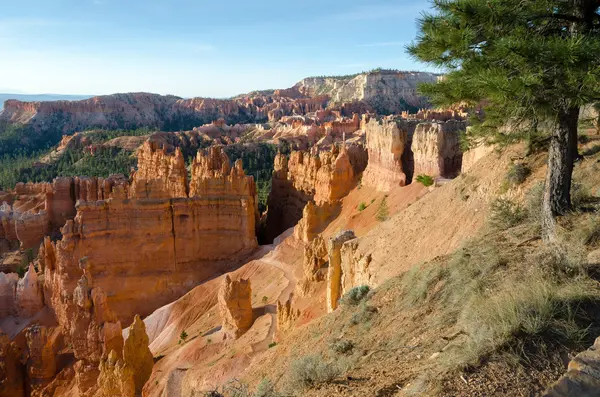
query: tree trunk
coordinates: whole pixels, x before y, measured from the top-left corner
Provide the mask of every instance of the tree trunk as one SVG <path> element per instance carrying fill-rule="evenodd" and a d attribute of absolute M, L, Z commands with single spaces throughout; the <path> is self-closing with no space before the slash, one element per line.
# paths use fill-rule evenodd
<path fill-rule="evenodd" d="M 579 112 L 579 107 L 571 107 L 560 111 L 552 135 L 548 155 L 548 165 L 542 207 L 542 238 L 547 243 L 556 243 L 556 216 L 564 215 L 571 207 L 570 193 L 574 158 L 577 154 L 577 132 Z"/>

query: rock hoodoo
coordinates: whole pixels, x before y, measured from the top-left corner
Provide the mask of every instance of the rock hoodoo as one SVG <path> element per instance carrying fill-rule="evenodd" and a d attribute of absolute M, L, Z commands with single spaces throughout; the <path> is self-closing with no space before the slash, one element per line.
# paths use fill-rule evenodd
<path fill-rule="evenodd" d="M 27 318 L 31 317 L 34 315 L 44 307 L 43 296 L 41 287 L 38 283 L 38 277 L 33 264 L 29 264 L 29 270 L 25 273 L 24 277 L 17 282 L 16 291 L 16 298 L 17 312 L 20 317 Z"/>
<path fill-rule="evenodd" d="M 218 304 L 222 322 L 222 327 L 225 334 L 228 338 L 236 339 L 245 333 L 252 325 L 254 321 L 251 302 L 252 295 L 250 281 L 242 279 L 233 281 L 227 274 L 218 295 Z"/>
<path fill-rule="evenodd" d="M 125 363 L 131 370 L 133 374 L 135 393 L 140 394 L 144 385 L 150 377 L 154 363 L 152 354 L 149 348 L 149 339 L 147 335 L 144 322 L 136 315 L 132 324 L 129 328 L 129 333 L 123 348 L 123 358 Z"/>
<path fill-rule="evenodd" d="M 279 302 L 281 301 L 277 301 L 277 339 L 281 340 L 286 334 L 292 330 L 297 320 L 300 316 L 300 312 L 298 309 L 294 309 L 292 305 L 292 296 L 284 303 Z"/>
<path fill-rule="evenodd" d="M 110 353 L 107 358 L 102 360 L 99 365 L 98 390 L 94 397 L 112 397 L 116 396 L 127 397 L 134 397 L 136 393 L 133 370 L 123 360 L 118 357 L 117 353 L 113 349 Z"/>
<path fill-rule="evenodd" d="M 7 274 L 0 271 L 0 319 L 8 316 L 13 314 L 15 310 L 15 300 L 16 288 L 18 280 L 18 275 L 15 273 L 11 273 Z"/>
<path fill-rule="evenodd" d="M 336 309 L 338 305 L 338 301 L 342 295 L 342 263 L 341 250 L 344 243 L 348 241 L 356 238 L 354 232 L 350 230 L 349 230 L 338 233 L 339 234 L 331 238 L 328 243 L 328 249 L 329 265 L 327 277 L 327 309 L 329 313 Z"/>
<path fill-rule="evenodd" d="M 11 342 L 8 336 L 0 332 L 0 396 L 5 397 L 25 397 L 24 382 L 25 368 L 21 361 L 22 352 L 15 342 Z"/>
<path fill-rule="evenodd" d="M 55 375 L 57 370 L 57 366 L 55 352 L 53 346 L 48 330 L 44 327 L 38 326 L 32 326 L 27 330 L 26 335 L 28 350 L 28 357 L 27 366 L 28 376 L 33 387 L 43 386 L 51 382 Z"/>

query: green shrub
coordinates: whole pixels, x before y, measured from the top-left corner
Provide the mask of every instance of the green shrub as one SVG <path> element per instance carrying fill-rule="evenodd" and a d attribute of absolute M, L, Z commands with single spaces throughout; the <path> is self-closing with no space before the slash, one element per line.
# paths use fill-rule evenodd
<path fill-rule="evenodd" d="M 493 228 L 497 230 L 505 230 L 517 225 L 526 219 L 527 213 L 525 209 L 519 204 L 507 199 L 497 199 L 491 204 L 490 219 L 490 223 Z"/>
<path fill-rule="evenodd" d="M 351 352 L 354 347 L 354 343 L 352 341 L 340 339 L 333 342 L 329 345 L 330 349 L 339 354 L 346 354 L 350 352 Z"/>
<path fill-rule="evenodd" d="M 266 378 L 263 378 L 260 383 L 259 383 L 255 392 L 252 397 L 279 397 L 280 395 L 276 390 L 274 386 L 270 380 Z"/>
<path fill-rule="evenodd" d="M 434 184 L 434 180 L 431 176 L 427 175 L 419 175 L 416 177 L 416 181 L 422 184 L 427 187 L 431 186 Z"/>
<path fill-rule="evenodd" d="M 350 325 L 355 325 L 369 323 L 377 312 L 376 308 L 367 304 L 363 302 L 359 307 L 357 311 L 353 314 L 350 320 Z"/>
<path fill-rule="evenodd" d="M 366 298 L 370 290 L 370 286 L 365 285 L 355 287 L 350 290 L 341 298 L 341 302 L 343 305 L 354 306 L 358 305 L 364 298 Z"/>
<path fill-rule="evenodd" d="M 184 342 L 185 342 L 186 338 L 187 340 L 188 335 L 185 330 L 183 330 L 180 335 L 180 340 Z"/>
<path fill-rule="evenodd" d="M 365 202 L 361 202 L 358 207 L 358 211 L 362 211 L 361 212 L 367 208 L 367 206 Z"/>
<path fill-rule="evenodd" d="M 271 348 L 276 346 L 277 344 L 277 342 L 271 342 L 268 346 L 268 348 Z"/>
<path fill-rule="evenodd" d="M 578 182 L 573 182 L 571 189 L 571 196 L 572 206 L 574 210 L 580 209 L 594 200 L 594 197 L 590 190 L 587 186 L 583 184 Z"/>
<path fill-rule="evenodd" d="M 510 185 L 514 186 L 522 184 L 527 178 L 531 173 L 531 169 L 524 164 L 519 163 L 517 164 L 513 164 L 506 175 L 506 179 Z"/>
<path fill-rule="evenodd" d="M 291 363 L 288 375 L 288 388 L 292 391 L 297 391 L 306 389 L 322 383 L 330 382 L 342 374 L 345 370 L 339 361 L 332 363 L 328 363 L 319 355 L 306 355 L 295 360 Z"/>
<path fill-rule="evenodd" d="M 381 222 L 382 222 L 388 219 L 389 215 L 389 211 L 387 203 L 387 198 L 384 197 L 381 202 L 378 208 L 376 215 L 376 219 Z"/>
<path fill-rule="evenodd" d="M 27 269 L 24 265 L 20 265 L 16 270 L 17 275 L 18 273 L 19 278 L 23 278 L 27 270 Z"/>

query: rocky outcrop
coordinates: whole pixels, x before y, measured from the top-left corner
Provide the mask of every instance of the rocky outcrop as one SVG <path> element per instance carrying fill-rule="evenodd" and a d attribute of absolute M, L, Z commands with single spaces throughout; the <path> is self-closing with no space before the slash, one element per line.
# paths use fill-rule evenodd
<path fill-rule="evenodd" d="M 16 309 L 15 304 L 16 287 L 18 280 L 18 275 L 15 273 L 5 274 L 7 273 L 0 272 L 0 319 L 8 316 L 14 314 Z"/>
<path fill-rule="evenodd" d="M 322 281 L 325 279 L 325 275 L 322 270 L 327 261 L 327 246 L 321 235 L 318 235 L 307 244 L 304 246 L 303 267 L 305 280 L 310 282 L 315 281 Z"/>
<path fill-rule="evenodd" d="M 388 118 L 380 120 L 372 118 L 364 126 L 366 133 L 366 144 L 368 152 L 368 164 L 363 174 L 362 182 L 365 186 L 370 186 L 380 191 L 388 191 L 395 187 L 403 186 L 411 179 L 413 166 L 412 161 L 411 142 L 416 123 Z"/>
<path fill-rule="evenodd" d="M 460 132 L 465 130 L 466 127 L 464 122 L 456 121 L 448 121 L 443 123 L 436 122 L 419 124 L 415 130 L 412 142 L 412 151 L 414 155 L 414 171 L 415 175 L 427 175 L 435 177 L 440 176 L 444 178 L 454 178 L 461 172 L 462 162 L 462 152 L 460 146 Z"/>
<path fill-rule="evenodd" d="M 329 239 L 328 246 L 328 252 L 329 264 L 327 278 L 327 309 L 329 313 L 336 309 L 338 305 L 338 301 L 342 295 L 342 262 L 341 249 L 345 242 L 356 238 L 353 231 L 346 230 Z"/>
<path fill-rule="evenodd" d="M 316 153 L 311 153 L 300 151 L 292 152 L 288 159 L 279 153 L 275 160 L 275 169 L 273 175 L 272 190 L 269 196 L 267 222 L 267 233 L 270 240 L 296 224 L 303 218 L 303 223 L 297 228 L 296 235 L 304 241 L 310 241 L 325 225 L 327 220 L 336 214 L 337 204 L 356 185 L 355 172 L 346 149 L 344 145 L 340 149 L 333 147 L 331 151 Z M 304 208 L 310 201 L 315 201 L 310 207 Z"/>
<path fill-rule="evenodd" d="M 183 156 L 181 150 L 176 149 L 174 155 L 168 155 L 164 149 L 158 147 L 156 143 L 147 140 L 138 152 L 138 169 L 133 176 L 132 190 L 131 194 L 132 198 L 145 199 L 164 199 L 188 196 L 187 172 Z"/>
<path fill-rule="evenodd" d="M 15 300 L 16 304 L 17 313 L 20 317 L 27 318 L 31 317 L 34 315 L 44 307 L 42 288 L 38 283 L 38 276 L 34 267 L 31 263 L 23 278 L 18 281 L 16 288 Z"/>
<path fill-rule="evenodd" d="M 254 322 L 251 302 L 252 296 L 250 281 L 242 279 L 233 281 L 228 274 L 225 278 L 218 295 L 218 305 L 222 323 L 222 328 L 227 338 L 237 339 L 249 330 Z"/>
<path fill-rule="evenodd" d="M 286 334 L 290 332 L 294 327 L 297 320 L 300 316 L 300 311 L 297 309 L 293 309 L 292 302 L 292 297 L 291 297 L 283 304 L 279 301 L 277 301 L 277 310 L 276 314 L 277 324 L 277 339 L 280 340 L 284 338 Z"/>
<path fill-rule="evenodd" d="M 0 330 L 0 397 L 25 397 L 25 367 L 21 361 L 22 352 L 15 342 L 11 342 L 8 336 L 4 334 Z"/>
<path fill-rule="evenodd" d="M 579 354 L 569 363 L 567 371 L 558 381 L 543 394 L 544 397 L 570 397 L 574 396 L 581 397 L 593 397 L 598 396 L 600 388 L 600 339 L 599 337 L 591 348 Z"/>
<path fill-rule="evenodd" d="M 99 368 L 99 372 L 96 397 L 112 397 L 116 396 L 125 397 L 134 397 L 136 393 L 134 377 L 134 373 L 131 367 L 123 360 L 118 357 L 117 353 L 113 349 L 108 356 L 100 362 Z"/>
<path fill-rule="evenodd" d="M 359 74 L 350 78 L 344 77 L 318 77 L 304 79 L 295 86 L 302 94 L 311 96 L 324 93 L 331 97 L 333 103 L 343 103 L 362 102 L 368 104 L 373 110 L 383 113 L 401 113 L 407 106 L 419 107 L 427 104 L 417 92 L 418 83 L 437 81 L 437 75 L 430 73 L 393 71 L 394 70 L 378 70 Z"/>
<path fill-rule="evenodd" d="M 56 353 L 54 349 L 53 341 L 46 327 L 38 326 L 32 326 L 26 330 L 26 337 L 28 349 L 28 356 L 27 365 L 28 379 L 31 386 L 35 388 L 42 387 L 51 382 L 57 372 Z"/>
<path fill-rule="evenodd" d="M 371 273 L 369 268 L 372 258 L 371 254 L 363 255 L 359 249 L 358 239 L 353 239 L 345 242 L 340 249 L 341 265 L 341 273 L 342 271 L 340 286 L 340 296 L 342 296 L 351 289 L 358 286 L 371 284 Z"/>
<path fill-rule="evenodd" d="M 11 246 L 19 245 L 22 250 L 37 248 L 46 235 L 58 235 L 59 230 L 67 220 L 72 219 L 76 213 L 76 204 L 77 200 L 92 201 L 109 199 L 114 188 L 118 186 L 126 186 L 129 182 L 121 175 L 114 175 L 108 178 L 90 178 L 86 177 L 64 178 L 57 178 L 51 183 L 18 183 L 11 195 L 14 199 L 11 205 L 7 203 L 0 205 L 0 244 L 4 240 Z"/>
<path fill-rule="evenodd" d="M 47 299 L 62 324 L 68 323 L 73 309 L 71 296 L 84 271 L 80 267 L 80 258 L 86 258 L 87 267 L 86 274 L 90 286 L 99 287 L 106 293 L 109 304 L 121 324 L 130 324 L 134 314 L 147 315 L 157 308 L 178 298 L 202 281 L 227 270 L 236 259 L 246 256 L 256 247 L 255 229 L 257 214 L 255 185 L 252 177 L 245 176 L 239 164 L 231 169 L 220 148 L 210 150 L 222 160 L 218 164 L 203 160 L 204 156 L 200 155 L 193 164 L 190 187 L 182 188 L 179 182 L 171 184 L 165 180 L 174 175 L 180 176 L 187 172 L 183 163 L 172 159 L 159 159 L 170 154 L 147 145 L 146 150 L 153 151 L 149 157 L 145 150 L 140 154 L 138 170 L 134 176 L 133 186 L 149 186 L 160 190 L 159 194 L 149 193 L 145 197 L 170 196 L 181 193 L 182 197 L 136 199 L 137 190 L 120 185 L 114 187 L 108 199 L 97 201 L 78 201 L 77 216 L 61 229 L 62 239 L 55 243 L 45 242 L 43 251 Z M 145 169 L 155 169 L 156 163 L 167 164 L 170 171 L 153 175 Z M 193 197 L 187 198 L 188 189 Z"/>
<path fill-rule="evenodd" d="M 149 348 L 149 339 L 147 335 L 144 322 L 136 315 L 133 322 L 129 328 L 129 332 L 123 348 L 123 359 L 126 365 L 130 368 L 133 375 L 135 393 L 140 394 L 144 385 L 150 377 L 154 362 L 152 354 Z"/>

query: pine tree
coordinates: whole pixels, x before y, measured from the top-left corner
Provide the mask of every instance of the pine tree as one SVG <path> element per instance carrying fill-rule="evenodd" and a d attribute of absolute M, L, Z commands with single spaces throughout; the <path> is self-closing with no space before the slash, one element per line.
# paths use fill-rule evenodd
<path fill-rule="evenodd" d="M 440 82 L 423 86 L 422 91 L 436 103 L 442 105 L 464 102 L 474 106 L 483 106 L 483 120 L 476 127 L 477 131 L 488 136 L 500 126 L 511 126 L 505 136 L 517 136 L 518 130 L 532 132 L 543 128 L 549 136 L 548 164 L 542 213 L 542 227 L 544 240 L 551 243 L 555 238 L 555 217 L 565 214 L 571 208 L 570 193 L 573 164 L 577 156 L 577 130 L 580 107 L 600 100 L 600 0 L 434 0 L 434 14 L 424 14 L 419 21 L 419 34 L 415 42 L 407 48 L 409 53 L 418 59 L 432 64 L 448 72 Z"/>

